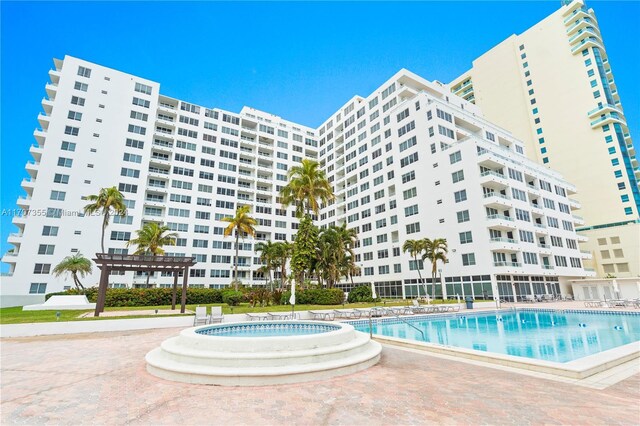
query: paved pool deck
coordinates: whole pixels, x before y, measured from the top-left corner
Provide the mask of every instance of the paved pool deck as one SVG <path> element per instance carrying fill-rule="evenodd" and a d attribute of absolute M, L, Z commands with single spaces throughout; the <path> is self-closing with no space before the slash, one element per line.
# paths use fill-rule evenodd
<path fill-rule="evenodd" d="M 433 356 L 392 347 L 384 347 L 380 364 L 360 373 L 324 381 L 290 385 L 234 388 L 176 383 L 156 378 L 146 372 L 144 355 L 166 338 L 177 334 L 180 329 L 163 329 L 0 339 L 1 424 L 119 425 L 124 424 L 165 425 L 173 424 L 190 425 L 210 424 L 231 425 L 410 425 L 446 424 L 465 425 L 488 424 L 510 424 L 631 425 L 640 423 L 640 360 L 637 372 L 605 389 L 596 389 Z"/>

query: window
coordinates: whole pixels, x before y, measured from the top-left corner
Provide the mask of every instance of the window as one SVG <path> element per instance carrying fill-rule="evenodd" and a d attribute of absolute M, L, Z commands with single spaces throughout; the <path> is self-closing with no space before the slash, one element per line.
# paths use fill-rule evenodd
<path fill-rule="evenodd" d="M 420 232 L 420 223 L 418 222 L 414 223 L 408 224 L 406 226 L 406 232 L 407 234 L 411 234 Z"/>
<path fill-rule="evenodd" d="M 52 190 L 50 196 L 50 200 L 59 201 L 63 201 L 65 200 L 66 192 L 60 191 Z"/>
<path fill-rule="evenodd" d="M 86 92 L 88 90 L 88 86 L 87 84 L 76 81 L 74 85 L 74 89 Z"/>
<path fill-rule="evenodd" d="M 141 83 L 135 83 L 135 85 L 134 90 L 137 92 L 149 95 L 151 95 L 152 91 L 152 87 Z"/>
<path fill-rule="evenodd" d="M 79 132 L 79 128 L 70 126 L 65 126 L 65 132 L 63 132 L 67 135 L 76 136 L 78 136 Z"/>
<path fill-rule="evenodd" d="M 68 167 L 68 168 L 72 167 L 73 161 L 72 159 L 63 157 L 59 157 L 58 160 L 57 165 L 63 167 Z"/>
<path fill-rule="evenodd" d="M 457 212 L 457 219 L 458 223 L 463 223 L 469 221 L 470 219 L 468 210 L 465 210 Z"/>
<path fill-rule="evenodd" d="M 404 211 L 405 217 L 416 215 L 419 213 L 418 208 L 418 204 L 406 207 L 405 207 Z"/>
<path fill-rule="evenodd" d="M 469 253 L 465 254 L 462 254 L 462 260 L 463 266 L 471 266 L 476 264 L 475 255 L 474 253 Z"/>
<path fill-rule="evenodd" d="M 29 293 L 32 294 L 44 294 L 46 293 L 46 289 L 47 283 L 31 283 Z"/>
<path fill-rule="evenodd" d="M 453 152 L 455 153 L 450 154 L 450 164 L 454 164 L 461 161 L 461 152 L 459 151 Z"/>
<path fill-rule="evenodd" d="M 38 255 L 54 255 L 55 245 L 47 244 L 40 244 L 38 250 Z"/>
<path fill-rule="evenodd" d="M 57 236 L 58 234 L 59 227 L 57 226 L 45 226 L 43 227 L 42 236 Z"/>
<path fill-rule="evenodd" d="M 453 172 L 452 175 L 452 179 L 453 183 L 456 183 L 464 180 L 464 175 L 463 170 L 458 170 L 460 171 Z"/>
<path fill-rule="evenodd" d="M 55 174 L 54 179 L 54 183 L 68 184 L 69 182 L 69 175 L 59 174 Z"/>
<path fill-rule="evenodd" d="M 90 78 L 91 74 L 91 69 L 81 66 L 79 66 L 78 69 L 77 75 L 83 77 Z"/>
<path fill-rule="evenodd" d="M 466 190 L 462 190 L 454 193 L 454 198 L 456 203 L 461 202 L 467 200 L 467 197 Z"/>
<path fill-rule="evenodd" d="M 472 236 L 472 232 L 470 231 L 467 231 L 459 233 L 460 244 L 465 244 L 474 242 L 473 241 Z"/>

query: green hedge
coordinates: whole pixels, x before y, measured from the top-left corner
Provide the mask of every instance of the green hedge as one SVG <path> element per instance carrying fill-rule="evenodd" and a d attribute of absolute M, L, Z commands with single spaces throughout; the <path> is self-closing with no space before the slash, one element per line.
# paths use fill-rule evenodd
<path fill-rule="evenodd" d="M 332 288 L 334 289 L 310 289 L 300 290 L 296 289 L 296 304 L 301 305 L 305 304 L 320 305 L 337 305 L 342 304 L 344 297 L 344 292 L 340 289 Z M 290 291 L 285 291 L 281 297 L 281 304 L 288 304 L 291 293 Z"/>
<path fill-rule="evenodd" d="M 355 288 L 349 292 L 348 297 L 348 303 L 363 302 L 373 302 L 372 293 L 370 285 L 362 285 Z"/>
<path fill-rule="evenodd" d="M 135 288 L 133 289 L 108 289 L 106 293 L 105 306 L 110 307 L 154 306 L 170 305 L 172 298 L 172 288 Z M 206 304 L 223 303 L 223 292 L 217 289 L 195 288 L 187 288 L 187 304 Z M 85 293 L 90 302 L 95 303 L 97 298 L 97 288 L 93 287 L 86 290 Z M 74 289 L 63 292 L 46 294 L 46 300 L 54 295 L 75 295 L 80 294 Z M 181 288 L 178 288 L 176 303 L 179 304 L 181 296 Z"/>

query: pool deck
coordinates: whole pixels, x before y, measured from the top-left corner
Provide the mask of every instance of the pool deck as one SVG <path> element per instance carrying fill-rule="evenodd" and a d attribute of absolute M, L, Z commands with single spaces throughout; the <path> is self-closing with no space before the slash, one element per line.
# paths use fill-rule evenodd
<path fill-rule="evenodd" d="M 235 388 L 177 383 L 156 378 L 145 371 L 144 355 L 165 339 L 176 334 L 179 328 L 0 339 L 2 349 L 0 357 L 1 424 L 183 424 L 334 425 L 515 424 L 627 425 L 640 423 L 640 364 L 633 364 L 625 379 L 604 389 L 597 389 L 547 379 L 387 346 L 383 348 L 380 364 L 362 372 L 330 380 L 289 385 Z"/>

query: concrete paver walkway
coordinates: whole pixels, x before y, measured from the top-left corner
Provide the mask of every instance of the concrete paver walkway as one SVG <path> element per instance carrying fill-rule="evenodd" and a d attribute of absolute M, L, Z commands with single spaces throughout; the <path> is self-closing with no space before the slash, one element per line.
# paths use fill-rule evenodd
<path fill-rule="evenodd" d="M 1 424 L 190 424 L 319 425 L 331 424 L 352 425 L 461 424 L 518 424 L 628 425 L 640 423 L 640 373 L 604 390 L 591 389 L 386 347 L 379 364 L 361 373 L 320 382 L 264 387 L 235 388 L 175 383 L 150 376 L 145 369 L 144 355 L 166 338 L 177 334 L 179 329 L 152 330 L 6 339 L 1 339 Z"/>

